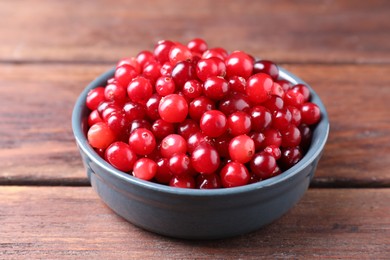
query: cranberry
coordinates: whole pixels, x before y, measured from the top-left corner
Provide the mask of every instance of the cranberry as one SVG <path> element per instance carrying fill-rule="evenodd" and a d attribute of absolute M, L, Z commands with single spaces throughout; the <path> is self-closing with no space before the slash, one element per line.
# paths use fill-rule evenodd
<path fill-rule="evenodd" d="M 266 152 L 261 152 L 254 155 L 253 158 L 250 163 L 250 168 L 252 172 L 262 179 L 266 179 L 272 176 L 273 173 L 277 165 L 275 157 L 270 154 Z"/>
<path fill-rule="evenodd" d="M 90 145 L 95 148 L 102 149 L 106 149 L 109 145 L 115 141 L 116 137 L 113 131 L 109 128 L 107 124 L 103 122 L 98 122 L 90 127 L 87 134 L 87 138 Z"/>
<path fill-rule="evenodd" d="M 133 78 L 134 78 L 139 75 L 132 65 L 125 64 L 115 69 L 115 81 L 121 86 L 126 88 Z"/>
<path fill-rule="evenodd" d="M 222 112 L 227 116 L 237 111 L 241 111 L 248 112 L 251 106 L 251 103 L 246 95 L 241 93 L 234 93 L 236 94 L 231 94 L 226 96 L 226 97 L 219 101 L 219 104 L 218 109 Z"/>
<path fill-rule="evenodd" d="M 224 62 L 220 59 L 215 57 L 213 57 L 206 59 L 202 59 L 198 61 L 196 69 L 197 75 L 200 80 L 205 81 L 210 77 L 215 76 L 219 76 L 223 77 L 226 73 L 226 67 Z"/>
<path fill-rule="evenodd" d="M 270 126 L 272 122 L 272 115 L 270 111 L 264 107 L 262 106 L 254 106 L 249 112 L 249 113 L 251 120 L 251 129 L 254 131 L 258 131 L 258 132 L 262 131 Z"/>
<path fill-rule="evenodd" d="M 154 178 L 157 172 L 157 167 L 158 169 L 157 163 L 152 160 L 148 158 L 141 158 L 135 162 L 133 169 L 133 175 L 138 178 L 145 180 L 150 180 Z"/>
<path fill-rule="evenodd" d="M 137 154 L 140 155 L 146 155 L 152 153 L 156 146 L 156 142 L 155 137 L 151 131 L 145 128 L 137 128 L 130 134 L 129 141 L 130 148 Z"/>
<path fill-rule="evenodd" d="M 208 78 L 207 79 L 203 85 L 204 90 L 204 94 L 209 98 L 213 100 L 220 100 L 227 95 L 229 91 L 229 87 L 228 83 L 224 78 L 217 76 L 212 76 Z"/>
<path fill-rule="evenodd" d="M 203 133 L 199 131 L 191 135 L 187 140 L 187 151 L 190 153 L 192 153 L 195 149 L 197 147 L 201 144 L 210 143 L 210 141 L 207 136 Z"/>
<path fill-rule="evenodd" d="M 229 83 L 229 87 L 231 90 L 232 91 L 243 93 L 245 93 L 246 84 L 246 80 L 242 77 L 238 76 L 231 76 L 228 82 Z"/>
<path fill-rule="evenodd" d="M 169 59 L 171 63 L 172 64 L 176 64 L 181 61 L 191 61 L 191 60 L 193 56 L 190 50 L 185 46 L 181 44 L 177 43 L 175 45 L 171 47 L 169 54 Z"/>
<path fill-rule="evenodd" d="M 273 85 L 273 81 L 271 77 L 267 74 L 263 73 L 257 73 L 259 74 L 255 74 L 248 79 L 246 85 L 246 93 L 248 96 L 251 102 L 256 103 L 254 104 L 259 104 L 269 99 L 271 89 Z"/>
<path fill-rule="evenodd" d="M 228 57 L 227 56 L 225 61 L 226 67 L 226 73 L 227 77 L 238 76 L 240 76 L 246 79 L 250 77 L 252 75 L 253 67 L 253 60 L 249 55 L 244 52 L 240 51 L 233 51 Z"/>
<path fill-rule="evenodd" d="M 296 164 L 302 157 L 302 153 L 299 147 L 286 147 L 288 148 L 283 148 L 281 149 L 282 155 L 281 153 L 281 158 L 279 159 L 281 167 L 285 170 L 289 169 L 290 168 Z"/>
<path fill-rule="evenodd" d="M 249 183 L 250 175 L 246 167 L 242 164 L 238 162 L 230 162 L 224 166 L 220 172 L 221 180 L 223 187 L 228 188 L 241 186 L 245 185 Z"/>
<path fill-rule="evenodd" d="M 186 154 L 182 153 L 177 153 L 175 154 L 169 158 L 169 163 L 168 165 L 170 170 L 174 175 L 178 175 L 185 174 L 189 173 L 191 169 L 191 164 L 190 159 Z"/>
<path fill-rule="evenodd" d="M 203 91 L 203 87 L 201 83 L 199 81 L 195 80 L 190 80 L 186 82 L 183 87 L 183 95 L 188 98 L 191 99 L 197 98 L 197 97 L 201 96 L 201 95 Z"/>
<path fill-rule="evenodd" d="M 203 115 L 200 120 L 200 127 L 203 133 L 210 137 L 217 137 L 222 135 L 226 132 L 227 128 L 227 120 L 225 115 L 221 112 L 217 110 L 209 110 L 211 111 L 206 111 Z"/>
<path fill-rule="evenodd" d="M 123 142 L 113 142 L 105 151 L 105 157 L 108 162 L 113 166 L 118 169 L 125 172 L 128 172 L 132 170 L 135 163 L 137 159 L 136 153 L 131 149 L 129 145 Z"/>
<path fill-rule="evenodd" d="M 163 157 L 168 158 L 172 157 L 174 154 L 181 153 L 186 153 L 187 149 L 187 144 L 185 139 L 181 136 L 177 134 L 171 134 L 167 136 L 161 141 L 161 143 L 160 152 Z"/>
<path fill-rule="evenodd" d="M 140 76 L 133 79 L 127 88 L 127 92 L 130 99 L 134 102 L 141 103 L 145 102 L 151 97 L 153 92 L 153 88 L 149 80 L 141 76 Z"/>
<path fill-rule="evenodd" d="M 90 90 L 87 95 L 86 102 L 86 106 L 91 110 L 96 110 L 100 104 L 104 101 L 105 101 L 105 88 L 103 87 L 97 87 L 97 88 Z"/>
<path fill-rule="evenodd" d="M 125 103 L 127 96 L 126 88 L 116 84 L 112 83 L 110 84 L 109 84 L 105 87 L 104 94 L 106 100 L 115 102 L 119 104 L 121 104 Z"/>
<path fill-rule="evenodd" d="M 173 173 L 170 171 L 169 166 L 169 159 L 167 158 L 161 158 L 156 161 L 158 167 L 156 173 L 155 178 L 158 183 L 165 184 L 169 184 L 169 183 L 173 176 Z"/>
<path fill-rule="evenodd" d="M 183 175 L 178 175 L 173 177 L 170 182 L 169 184 L 171 187 L 186 188 L 195 188 L 195 182 L 194 177 L 188 174 L 181 174 Z"/>
<path fill-rule="evenodd" d="M 281 130 L 282 140 L 281 146 L 284 147 L 294 147 L 299 145 L 301 141 L 301 133 L 297 127 L 295 125 L 291 124 L 287 127 L 287 128 L 282 131 Z"/>
<path fill-rule="evenodd" d="M 297 84 L 291 87 L 293 88 L 291 88 L 294 92 L 298 92 L 302 94 L 304 98 L 304 102 L 308 102 L 310 99 L 310 91 L 306 85 L 302 84 Z"/>
<path fill-rule="evenodd" d="M 229 133 L 234 136 L 245 134 L 249 133 L 251 129 L 251 118 L 247 113 L 240 111 L 238 111 L 231 114 L 230 115 L 227 120 L 228 128 Z"/>
<path fill-rule="evenodd" d="M 142 119 L 145 117 L 146 113 L 145 107 L 138 103 L 137 103 L 130 101 L 123 106 L 123 110 L 126 116 L 127 120 L 131 122 L 132 121 L 138 119 Z"/>
<path fill-rule="evenodd" d="M 135 70 L 137 74 L 140 74 L 141 72 L 141 67 L 136 58 L 132 57 L 127 57 L 129 58 L 124 58 L 118 61 L 116 68 L 121 67 L 121 66 L 126 64 L 132 66 Z"/>
<path fill-rule="evenodd" d="M 201 144 L 195 148 L 191 155 L 191 163 L 194 169 L 198 172 L 204 174 L 210 174 L 215 172 L 218 168 L 220 164 L 220 157 L 218 153 L 214 147 L 209 144 Z"/>
<path fill-rule="evenodd" d="M 138 63 L 140 66 L 140 68 L 144 68 L 147 64 L 155 61 L 156 60 L 153 54 L 149 51 L 141 51 L 136 57 L 136 59 Z"/>
<path fill-rule="evenodd" d="M 197 78 L 196 73 L 196 69 L 195 64 L 189 61 L 182 61 L 180 62 L 179 62 L 173 67 L 172 72 L 172 77 L 174 81 L 177 88 L 181 89 L 187 81 L 192 80 Z"/>
<path fill-rule="evenodd" d="M 192 135 L 198 132 L 199 132 L 200 128 L 198 124 L 195 120 L 191 119 L 187 119 L 178 124 L 177 129 L 177 133 L 186 139 L 187 139 Z"/>
<path fill-rule="evenodd" d="M 212 189 L 221 188 L 222 186 L 222 184 L 220 178 L 218 174 L 213 173 L 211 174 L 199 174 L 196 179 L 196 188 L 201 189 Z"/>
<path fill-rule="evenodd" d="M 212 48 L 205 51 L 202 55 L 202 59 L 206 59 L 214 57 L 218 58 L 222 60 L 225 60 L 227 58 L 228 54 L 226 50 L 222 48 L 218 47 L 214 48 Z"/>
<path fill-rule="evenodd" d="M 266 60 L 259 60 L 254 63 L 253 70 L 253 74 L 260 73 L 265 73 L 269 75 L 275 80 L 277 80 L 279 75 L 279 70 L 276 64 L 275 65 L 272 61 Z"/>
<path fill-rule="evenodd" d="M 176 44 L 171 41 L 167 40 L 161 40 L 163 41 L 159 41 L 155 47 L 153 53 L 157 61 L 158 61 L 162 64 L 169 61 L 169 55 L 171 48 Z"/>
<path fill-rule="evenodd" d="M 214 110 L 215 108 L 215 103 L 211 100 L 210 99 L 203 96 L 199 96 L 201 97 L 196 98 L 192 101 L 191 102 L 189 106 L 189 113 L 190 117 L 196 121 L 199 121 L 204 113 L 207 111 Z"/>
<path fill-rule="evenodd" d="M 99 112 L 96 110 L 94 110 L 89 114 L 88 119 L 88 123 L 89 127 L 99 122 L 103 122 L 103 120 L 100 116 Z"/>
<path fill-rule="evenodd" d="M 155 137 L 156 138 L 161 140 L 162 139 L 169 135 L 174 133 L 175 132 L 175 128 L 174 124 L 167 122 L 162 119 L 158 119 L 152 124 L 151 129 L 151 130 Z"/>
<path fill-rule="evenodd" d="M 194 38 L 196 39 L 193 39 L 187 43 L 187 47 L 190 51 L 194 53 L 203 54 L 208 48 L 208 46 L 205 40 L 198 38 Z"/>
<path fill-rule="evenodd" d="M 158 111 L 161 118 L 166 121 L 172 123 L 177 123 L 182 121 L 187 117 L 188 111 L 188 106 L 187 102 L 184 97 L 181 96 L 177 94 L 171 94 L 162 98 L 159 104 Z"/>
<path fill-rule="evenodd" d="M 313 125 L 319 122 L 321 115 L 321 113 L 319 108 L 316 104 L 309 102 L 305 102 L 301 107 L 301 111 L 302 123 L 309 125 Z"/>
<path fill-rule="evenodd" d="M 235 137 L 230 141 L 229 146 L 229 154 L 231 159 L 238 162 L 243 163 L 243 164 L 249 162 L 253 156 L 255 152 L 255 144 L 254 142 L 249 136 L 245 135 L 240 135 Z"/>

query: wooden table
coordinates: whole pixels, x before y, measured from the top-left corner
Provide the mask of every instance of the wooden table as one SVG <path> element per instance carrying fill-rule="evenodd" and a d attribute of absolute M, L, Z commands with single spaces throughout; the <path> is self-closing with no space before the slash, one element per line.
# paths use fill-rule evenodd
<path fill-rule="evenodd" d="M 166 1 L 63 1 L 33 0 L 7 1 L 0 1 L 0 195 L 0 259 L 102 259 L 151 258 L 160 259 L 183 258 L 237 259 L 258 258 L 359 258 L 390 259 L 390 103 L 390 2 L 386 0 L 360 1 L 224 1 L 220 0 Z M 168 238 L 144 231 L 121 219 L 102 203 L 89 185 L 74 140 L 71 127 L 71 113 L 75 100 L 87 83 L 112 66 L 120 57 L 136 55 L 141 49 L 151 49 L 157 40 L 170 39 L 185 42 L 195 37 L 203 37 L 212 46 L 223 46 L 229 50 L 243 49 L 256 56 L 275 61 L 310 83 L 321 97 L 327 107 L 331 124 L 331 133 L 323 156 L 310 189 L 296 206 L 279 220 L 256 232 L 230 239 L 213 241 L 188 241 Z"/>

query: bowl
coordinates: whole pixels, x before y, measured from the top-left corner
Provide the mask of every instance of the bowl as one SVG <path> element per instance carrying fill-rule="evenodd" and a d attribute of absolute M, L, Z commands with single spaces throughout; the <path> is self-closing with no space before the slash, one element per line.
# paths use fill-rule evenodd
<path fill-rule="evenodd" d="M 78 147 L 91 185 L 104 203 L 120 216 L 137 226 L 152 232 L 171 237 L 189 239 L 217 239 L 235 236 L 254 231 L 276 220 L 291 209 L 301 198 L 307 190 L 323 151 L 329 132 L 329 122 L 326 110 L 319 97 L 308 84 L 284 69 L 280 67 L 280 77 L 295 84 L 300 83 L 306 84 L 311 92 L 311 101 L 318 105 L 322 114 L 321 120 L 316 126 L 313 131 L 312 143 L 306 154 L 296 165 L 279 175 L 260 182 L 239 187 L 207 190 L 175 188 L 139 179 L 114 168 L 99 156 L 88 143 L 86 136 L 88 126 L 87 119 L 89 111 L 85 104 L 87 93 L 92 89 L 106 84 L 107 80 L 113 76 L 114 69 L 109 70 L 97 78 L 87 86 L 78 98 L 72 114 L 72 125 L 75 138 Z"/>

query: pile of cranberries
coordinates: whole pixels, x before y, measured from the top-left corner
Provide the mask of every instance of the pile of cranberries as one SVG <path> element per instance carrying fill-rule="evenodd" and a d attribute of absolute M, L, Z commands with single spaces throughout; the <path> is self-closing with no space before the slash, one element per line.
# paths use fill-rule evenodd
<path fill-rule="evenodd" d="M 135 57 L 121 59 L 116 66 L 114 76 L 103 86 L 97 87 L 89 92 L 86 99 L 86 105 L 91 111 L 88 118 L 89 129 L 87 135 L 88 141 L 98 154 L 114 167 L 138 178 L 176 187 L 207 189 L 235 187 L 257 182 L 277 175 L 296 164 L 302 157 L 310 145 L 313 126 L 319 122 L 321 116 L 319 107 L 310 101 L 310 92 L 307 86 L 300 84 L 295 84 L 279 78 L 279 69 L 273 62 L 266 60 L 258 60 L 243 51 L 234 51 L 229 54 L 224 48 L 209 48 L 204 40 L 198 38 L 190 41 L 185 45 L 167 40 L 159 41 L 152 51 L 142 51 Z"/>

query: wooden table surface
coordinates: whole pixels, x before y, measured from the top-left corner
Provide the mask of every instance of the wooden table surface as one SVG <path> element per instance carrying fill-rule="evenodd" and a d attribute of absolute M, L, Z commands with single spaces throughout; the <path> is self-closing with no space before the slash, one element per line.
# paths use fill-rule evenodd
<path fill-rule="evenodd" d="M 4 1 L 0 2 L 0 235 L 0 259 L 116 259 L 139 258 L 143 259 L 202 258 L 216 259 L 281 258 L 337 258 L 390 259 L 390 0 L 358 1 L 353 0 L 327 1 L 210 1 L 204 0 L 182 1 L 177 0 L 161 1 L 73 1 L 28 0 Z M 71 113 L 75 100 L 88 82 L 114 65 L 120 57 L 135 55 L 144 48 L 151 49 L 159 39 L 170 39 L 185 42 L 197 36 L 207 40 L 210 46 L 223 46 L 230 51 L 240 49 L 259 57 L 273 60 L 299 76 L 312 85 L 327 107 L 331 124 L 330 136 L 310 189 L 296 206 L 279 220 L 256 232 L 225 240 L 205 241 L 188 241 L 163 237 L 140 229 L 120 218 L 101 202 L 88 183 L 71 129 Z"/>

